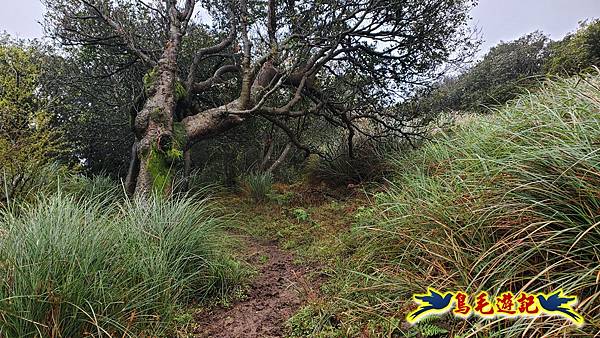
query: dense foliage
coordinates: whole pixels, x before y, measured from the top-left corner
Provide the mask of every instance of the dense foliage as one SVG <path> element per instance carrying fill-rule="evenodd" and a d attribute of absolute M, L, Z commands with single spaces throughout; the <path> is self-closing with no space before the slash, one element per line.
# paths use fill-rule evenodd
<path fill-rule="evenodd" d="M 68 152 L 70 148 L 61 141 L 61 130 L 52 127 L 52 116 L 49 111 L 54 103 L 47 97 L 43 96 L 40 92 L 40 79 L 46 70 L 45 53 L 40 46 L 32 45 L 28 46 L 22 43 L 12 41 L 7 37 L 1 37 L 0 42 L 0 191 L 0 205 L 21 195 L 25 194 L 35 186 L 34 182 L 38 177 L 37 171 L 39 167 L 51 162 Z"/>
<path fill-rule="evenodd" d="M 546 65 L 547 72 L 552 74 L 567 75 L 571 75 L 576 74 L 582 71 L 590 71 L 590 66 L 600 66 L 600 20 L 595 20 L 589 23 L 582 23 L 581 27 L 575 32 L 566 36 L 563 40 L 555 42 L 550 45 L 550 56 Z"/>
<path fill-rule="evenodd" d="M 415 112 L 427 111 L 436 116 L 442 113 L 459 111 L 480 113 L 489 112 L 491 107 L 502 105 L 529 90 L 535 90 L 547 76 L 562 75 L 573 75 L 583 71 L 593 71 L 593 67 L 600 65 L 600 21 L 596 20 L 588 24 L 584 24 L 575 32 L 568 35 L 560 41 L 552 41 L 541 32 L 531 33 L 513 41 L 503 42 L 494 47 L 479 61 L 459 75 L 444 78 L 434 90 L 421 93 L 403 105 L 404 109 Z"/>

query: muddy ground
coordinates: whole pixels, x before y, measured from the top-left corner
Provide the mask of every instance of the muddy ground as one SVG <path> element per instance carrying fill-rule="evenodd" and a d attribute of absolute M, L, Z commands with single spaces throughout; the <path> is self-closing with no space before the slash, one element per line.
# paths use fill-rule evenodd
<path fill-rule="evenodd" d="M 308 275 L 312 268 L 296 264 L 292 253 L 279 249 L 275 243 L 261 241 L 247 238 L 248 261 L 259 269 L 258 275 L 253 279 L 246 298 L 234 304 L 228 308 L 218 308 L 198 313 L 195 315 L 196 322 L 193 332 L 196 337 L 206 337 L 239 338 L 246 337 L 285 337 L 285 323 L 301 305 L 318 296 L 318 282 L 309 283 Z"/>

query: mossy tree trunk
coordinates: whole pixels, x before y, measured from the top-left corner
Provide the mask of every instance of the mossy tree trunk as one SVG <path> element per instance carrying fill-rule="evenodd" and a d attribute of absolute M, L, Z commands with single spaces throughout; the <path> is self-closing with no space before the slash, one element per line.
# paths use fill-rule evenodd
<path fill-rule="evenodd" d="M 169 20 L 169 37 L 159 60 L 151 71 L 144 77 L 144 85 L 146 92 L 146 100 L 141 110 L 135 115 L 134 126 L 136 137 L 136 156 L 133 158 L 127 180 L 129 190 L 135 190 L 135 195 L 142 196 L 154 193 L 167 196 L 171 193 L 176 163 L 183 160 L 184 154 L 193 143 L 214 137 L 240 124 L 249 118 L 268 87 L 278 75 L 271 62 L 266 59 L 255 65 L 251 65 L 251 43 L 249 39 L 246 1 L 240 1 L 243 14 L 241 20 L 242 29 L 243 59 L 240 65 L 226 65 L 219 68 L 210 79 L 195 82 L 197 63 L 204 57 L 218 53 L 232 44 L 236 36 L 236 28 L 233 28 L 230 35 L 218 44 L 198 50 L 192 63 L 185 85 L 180 81 L 178 70 L 178 57 L 181 41 L 194 8 L 195 0 L 186 0 L 186 10 L 179 13 L 176 0 L 167 0 Z M 243 80 L 241 93 L 239 97 L 221 106 L 203 110 L 189 103 L 193 95 L 201 95 L 215 83 L 221 81 L 221 75 L 233 72 L 241 72 Z M 186 111 L 177 119 L 173 119 L 178 111 Z"/>
<path fill-rule="evenodd" d="M 176 7 L 172 6 L 170 13 L 170 23 L 169 38 L 166 44 L 162 55 L 156 66 L 144 78 L 147 100 L 135 119 L 134 125 L 137 141 L 137 156 L 139 167 L 135 188 L 136 195 L 146 195 L 152 192 L 160 194 L 171 194 L 174 165 L 183 155 L 184 140 L 178 139 L 174 130 L 174 115 L 178 101 L 182 99 L 177 65 L 179 48 L 182 36 L 182 26 Z"/>

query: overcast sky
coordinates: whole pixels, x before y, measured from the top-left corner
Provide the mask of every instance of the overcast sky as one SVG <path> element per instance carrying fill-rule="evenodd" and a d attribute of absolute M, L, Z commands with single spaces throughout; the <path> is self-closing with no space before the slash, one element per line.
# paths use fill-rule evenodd
<path fill-rule="evenodd" d="M 480 30 L 485 41 L 482 47 L 482 53 L 499 42 L 512 40 L 532 31 L 540 30 L 550 35 L 552 39 L 560 39 L 567 33 L 573 31 L 577 28 L 580 21 L 600 17 L 600 0 L 480 0 L 478 6 L 472 11 L 473 22 Z M 0 31 L 6 31 L 12 35 L 24 38 L 38 38 L 42 36 L 43 32 L 39 23 L 42 19 L 44 9 L 39 0 L 0 0 Z"/>

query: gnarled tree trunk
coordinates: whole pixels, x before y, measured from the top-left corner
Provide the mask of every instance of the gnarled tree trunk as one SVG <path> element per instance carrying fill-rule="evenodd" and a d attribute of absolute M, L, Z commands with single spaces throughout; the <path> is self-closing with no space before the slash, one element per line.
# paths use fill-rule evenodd
<path fill-rule="evenodd" d="M 179 48 L 182 35 L 181 22 L 176 8 L 173 4 L 169 11 L 170 21 L 169 38 L 166 43 L 164 51 L 156 67 L 146 75 L 145 82 L 148 98 L 140 112 L 136 116 L 134 126 L 137 139 L 137 155 L 139 162 L 139 169 L 135 191 L 137 195 L 146 195 L 152 191 L 169 194 L 171 190 L 173 174 L 173 164 L 178 158 L 183 156 L 183 149 L 185 141 L 177 137 L 174 128 L 173 118 L 178 100 L 183 87 L 178 80 L 178 69 L 177 65 Z"/>

